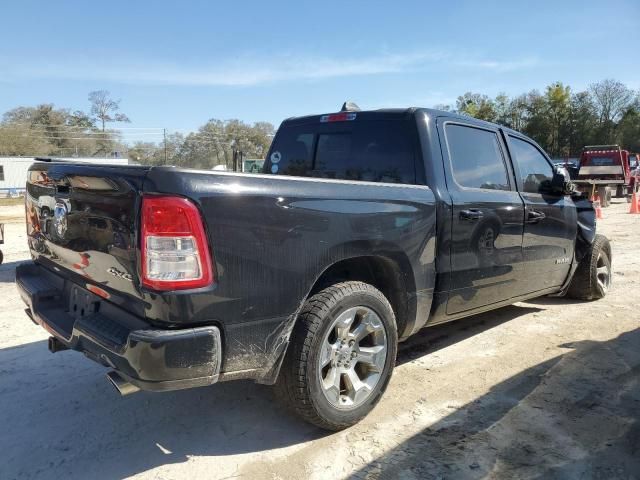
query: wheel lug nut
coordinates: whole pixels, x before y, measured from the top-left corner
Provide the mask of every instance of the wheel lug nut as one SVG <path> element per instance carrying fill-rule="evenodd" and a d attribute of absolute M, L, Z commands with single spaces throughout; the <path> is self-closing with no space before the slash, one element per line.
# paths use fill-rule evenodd
<path fill-rule="evenodd" d="M 356 352 L 352 352 L 351 354 L 351 358 L 355 358 L 357 356 Z"/>
<path fill-rule="evenodd" d="M 354 340 L 350 340 L 349 342 L 349 346 L 352 347 L 355 343 L 355 341 Z"/>

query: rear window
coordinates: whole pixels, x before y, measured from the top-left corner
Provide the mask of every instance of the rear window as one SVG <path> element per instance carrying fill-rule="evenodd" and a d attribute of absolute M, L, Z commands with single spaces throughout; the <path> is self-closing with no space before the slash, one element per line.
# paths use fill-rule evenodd
<path fill-rule="evenodd" d="M 588 161 L 589 165 L 596 166 L 613 166 L 618 164 L 618 163 L 615 158 L 609 157 L 600 156 L 596 156 L 594 157 L 590 157 Z"/>
<path fill-rule="evenodd" d="M 276 136 L 273 146 L 264 166 L 264 173 L 274 174 L 363 181 L 414 184 L 416 180 L 413 144 L 410 129 L 411 124 L 405 120 L 362 120 L 357 119 L 352 121 L 298 125 L 283 125 Z"/>

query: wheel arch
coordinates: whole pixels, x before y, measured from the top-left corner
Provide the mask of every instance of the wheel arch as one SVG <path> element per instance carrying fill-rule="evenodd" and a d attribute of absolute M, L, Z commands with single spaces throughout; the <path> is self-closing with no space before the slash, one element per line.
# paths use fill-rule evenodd
<path fill-rule="evenodd" d="M 372 245 L 358 245 L 341 245 L 342 255 L 332 255 L 335 260 L 328 264 L 320 272 L 302 300 L 296 312 L 277 334 L 278 341 L 268 354 L 269 359 L 262 375 L 256 380 L 260 383 L 273 384 L 277 380 L 282 362 L 289 348 L 289 339 L 298 319 L 298 315 L 304 304 L 309 298 L 322 289 L 342 281 L 360 281 L 370 284 L 382 292 L 391 305 L 395 316 L 399 339 L 404 339 L 414 331 L 417 315 L 418 301 L 416 293 L 416 283 L 410 260 L 405 253 L 389 246 L 382 252 L 379 244 L 376 252 L 372 253 Z"/>
<path fill-rule="evenodd" d="M 408 258 L 400 254 L 383 255 L 373 254 L 353 256 L 337 261 L 325 268 L 315 281 L 305 300 L 324 288 L 343 281 L 360 281 L 370 284 L 382 292 L 391 305 L 395 316 L 398 329 L 398 337 L 402 338 L 406 330 L 412 328 L 413 322 L 410 318 L 415 317 L 416 309 L 415 283 Z"/>

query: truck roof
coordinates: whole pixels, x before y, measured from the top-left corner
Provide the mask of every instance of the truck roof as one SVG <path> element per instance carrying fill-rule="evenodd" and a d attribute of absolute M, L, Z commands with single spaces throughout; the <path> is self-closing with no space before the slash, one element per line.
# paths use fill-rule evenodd
<path fill-rule="evenodd" d="M 320 122 L 320 118 L 327 115 L 333 115 L 343 113 L 354 113 L 359 117 L 367 119 L 380 118 L 387 118 L 412 116 L 419 112 L 423 113 L 428 117 L 433 119 L 445 116 L 451 118 L 457 119 L 480 126 L 489 126 L 493 128 L 501 128 L 510 133 L 517 135 L 523 136 L 522 133 L 501 125 L 452 112 L 430 108 L 418 107 L 407 107 L 403 108 L 387 108 L 371 110 L 363 110 L 343 112 L 331 112 L 287 118 L 282 122 L 289 124 L 300 125 Z"/>

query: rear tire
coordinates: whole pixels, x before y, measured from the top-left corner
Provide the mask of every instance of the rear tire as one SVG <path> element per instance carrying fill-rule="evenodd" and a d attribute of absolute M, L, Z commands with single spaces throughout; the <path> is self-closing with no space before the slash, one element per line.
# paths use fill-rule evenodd
<path fill-rule="evenodd" d="M 602 235 L 597 234 L 589 250 L 580 263 L 577 268 L 566 295 L 571 298 L 583 300 L 595 300 L 605 297 L 611 285 L 612 274 L 611 253 L 610 245 L 608 239 Z"/>
<path fill-rule="evenodd" d="M 276 394 L 290 409 L 305 420 L 321 428 L 336 431 L 349 427 L 364 418 L 375 406 L 384 392 L 391 377 L 397 353 L 397 329 L 393 309 L 383 294 L 371 285 L 361 282 L 350 281 L 336 284 L 321 291 L 307 300 L 297 320 L 276 386 Z"/>

